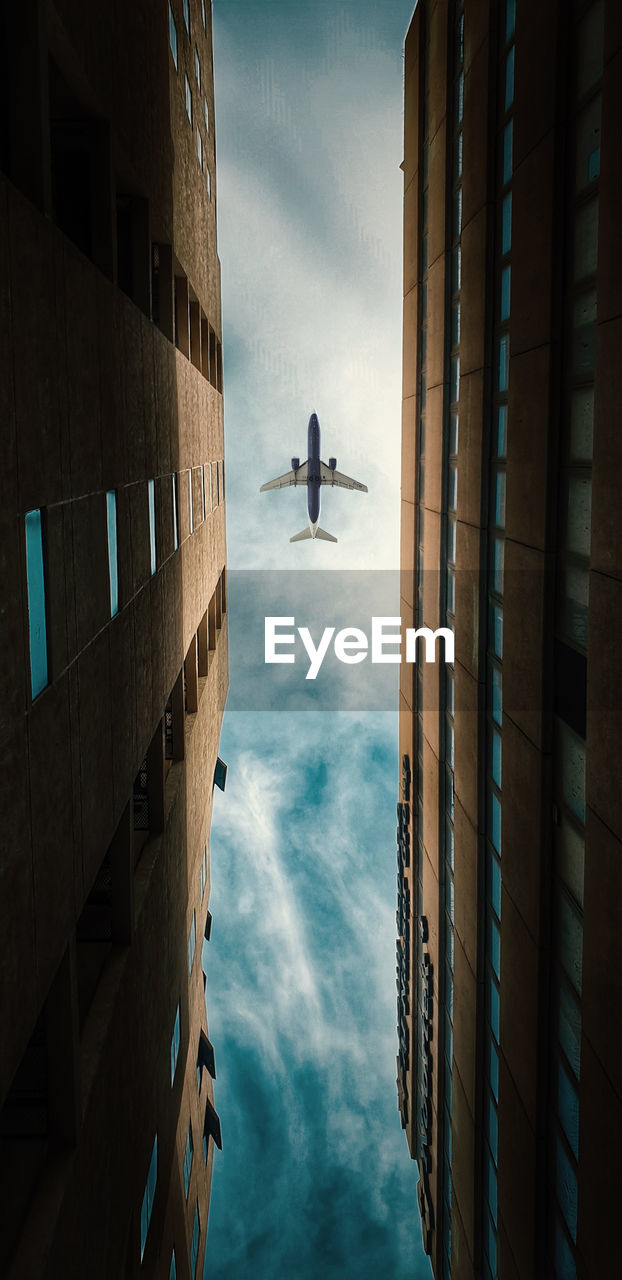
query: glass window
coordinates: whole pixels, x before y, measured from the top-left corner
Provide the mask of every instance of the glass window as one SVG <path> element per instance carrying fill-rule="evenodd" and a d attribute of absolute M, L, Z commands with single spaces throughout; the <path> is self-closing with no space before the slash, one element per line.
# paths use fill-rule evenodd
<path fill-rule="evenodd" d="M 184 1184 L 186 1200 L 187 1200 L 189 1191 L 194 1149 L 193 1145 L 192 1126 L 190 1120 L 186 1141 L 184 1157 Z"/>
<path fill-rule="evenodd" d="M 486 1152 L 486 1185 L 487 1199 L 493 1221 L 496 1226 L 497 1220 L 497 1175 L 495 1166 L 489 1152 Z"/>
<path fill-rule="evenodd" d="M 201 867 L 200 879 L 201 891 L 201 900 L 203 900 L 206 885 L 207 873 L 207 851 L 205 845 L 204 849 Z"/>
<path fill-rule="evenodd" d="M 497 978 L 500 979 L 500 935 L 498 927 L 493 916 L 489 915 L 489 945 L 491 962 Z"/>
<path fill-rule="evenodd" d="M 500 528 L 504 528 L 505 522 L 506 483 L 505 470 L 497 470 L 494 482 L 494 521 L 496 526 Z"/>
<path fill-rule="evenodd" d="M 571 1079 L 561 1061 L 558 1065 L 557 1107 L 560 1121 L 576 1160 L 578 1158 L 579 1120 L 579 1102 L 575 1082 Z"/>
<path fill-rule="evenodd" d="M 35 509 L 25 515 L 26 558 L 31 686 L 32 698 L 36 698 L 48 684 L 47 630 L 46 621 L 46 598 L 41 509 Z"/>
<path fill-rule="evenodd" d="M 495 722 L 501 727 L 502 725 L 502 681 L 501 672 L 494 666 L 491 672 L 492 716 Z"/>
<path fill-rule="evenodd" d="M 568 808 L 573 812 L 583 825 L 585 821 L 585 783 L 586 767 L 585 742 L 574 733 L 562 720 L 557 719 L 557 746 L 558 768 L 561 774 L 561 783 L 563 799 Z"/>
<path fill-rule="evenodd" d="M 188 35 L 190 35 L 190 7 L 189 0 L 183 0 L 183 12 L 184 20 L 186 28 Z"/>
<path fill-rule="evenodd" d="M 559 998 L 559 1042 L 578 1081 L 580 1075 L 581 1016 L 580 1008 L 574 992 L 564 983 L 560 985 Z"/>
<path fill-rule="evenodd" d="M 118 584 L 118 564 L 117 531 L 116 490 L 106 492 L 108 553 L 109 570 L 110 604 L 111 618 L 117 614 L 119 607 Z"/>
<path fill-rule="evenodd" d="M 175 1250 L 173 1247 L 172 1253 L 169 1272 L 169 1280 L 176 1280 L 177 1276 L 176 1265 L 176 1261 Z"/>
<path fill-rule="evenodd" d="M 485 1245 L 490 1271 L 493 1277 L 497 1277 L 497 1250 L 496 1229 L 489 1213 L 486 1213 L 486 1234 Z"/>
<path fill-rule="evenodd" d="M 192 101 L 192 93 L 190 83 L 187 74 L 185 76 L 185 104 L 186 112 L 191 126 L 193 122 Z"/>
<path fill-rule="evenodd" d="M 491 1093 L 487 1090 L 488 1110 L 488 1138 L 492 1156 L 496 1165 L 498 1158 L 498 1118 L 496 1105 Z"/>
<path fill-rule="evenodd" d="M 589 104 L 579 116 L 577 123 L 575 182 L 577 193 L 597 178 L 600 172 L 601 105 L 601 98 L 599 94 Z"/>
<path fill-rule="evenodd" d="M 206 515 L 206 501 L 205 478 L 205 470 L 204 465 L 201 465 L 201 495 L 202 517 L 203 521 L 205 521 Z"/>
<path fill-rule="evenodd" d="M 583 908 L 584 874 L 584 838 L 562 810 L 555 832 L 555 843 L 556 865 L 557 874 L 571 892 L 579 907 Z"/>
<path fill-rule="evenodd" d="M 171 1085 L 173 1084 L 175 1075 L 179 1052 L 180 1042 L 180 1003 L 178 1003 L 175 1019 L 173 1034 L 171 1044 Z"/>
<path fill-rule="evenodd" d="M 506 63 L 505 86 L 505 110 L 508 111 L 512 105 L 514 96 L 514 46 L 512 46 L 507 56 Z"/>
<path fill-rule="evenodd" d="M 493 603 L 491 607 L 491 643 L 493 651 L 499 659 L 502 659 L 503 653 L 503 610 L 501 606 Z"/>
<path fill-rule="evenodd" d="M 556 1217 L 555 1228 L 555 1270 L 556 1280 L 577 1280 L 577 1272 L 574 1258 L 560 1219 Z"/>
<path fill-rule="evenodd" d="M 209 166 L 209 164 L 206 164 L 205 173 L 206 171 L 206 182 L 207 196 L 210 201 L 211 199 L 211 176 Z"/>
<path fill-rule="evenodd" d="M 196 914 L 193 910 L 193 915 L 190 929 L 188 945 L 188 963 L 189 975 L 192 971 L 196 944 Z"/>
<path fill-rule="evenodd" d="M 492 552 L 492 588 L 499 596 L 503 595 L 504 585 L 504 541 L 503 537 L 496 537 L 493 539 Z"/>
<path fill-rule="evenodd" d="M 203 142 L 201 132 L 197 124 L 197 131 L 196 135 L 197 141 L 197 155 L 199 163 L 201 170 L 203 167 Z"/>
<path fill-rule="evenodd" d="M 568 550 L 589 558 L 591 537 L 591 477 L 571 474 L 568 481 L 568 498 L 566 544 Z"/>
<path fill-rule="evenodd" d="M 157 567 L 156 546 L 155 496 L 155 485 L 154 480 L 149 480 L 148 486 L 149 524 L 150 546 L 150 560 L 151 574 L 154 575 Z"/>
<path fill-rule="evenodd" d="M 458 475 L 456 463 L 450 463 L 448 470 L 448 506 L 451 511 L 457 511 L 457 501 Z"/>
<path fill-rule="evenodd" d="M 209 109 L 208 102 L 206 98 L 204 98 L 204 119 L 206 134 L 209 135 Z"/>
<path fill-rule="evenodd" d="M 176 70 L 178 67 L 178 58 L 177 35 L 177 31 L 171 6 L 169 2 L 169 43 L 174 63 Z"/>
<path fill-rule="evenodd" d="M 509 337 L 505 333 L 500 339 L 499 344 L 498 389 L 501 393 L 507 391 L 509 378 Z"/>
<path fill-rule="evenodd" d="M 576 1173 L 566 1152 L 562 1139 L 558 1136 L 556 1146 L 556 1185 L 557 1197 L 572 1239 L 576 1243 L 577 1215 L 577 1180 Z"/>
<path fill-rule="evenodd" d="M 157 1182 L 157 1133 L 156 1133 L 149 1167 L 146 1185 L 141 1208 L 141 1263 L 143 1259 L 152 1212 Z"/>
<path fill-rule="evenodd" d="M 189 513 L 189 520 L 190 532 L 194 533 L 194 521 L 193 498 L 193 491 L 192 468 L 189 468 L 188 473 L 188 491 Z"/>
<path fill-rule="evenodd" d="M 456 556 L 456 520 L 450 517 L 447 522 L 447 559 L 450 563 L 455 564 Z"/>
<path fill-rule="evenodd" d="M 503 184 L 508 183 L 512 177 L 513 155 L 513 127 L 511 119 L 505 127 L 503 135 Z"/>
<path fill-rule="evenodd" d="M 172 477 L 173 520 L 174 545 L 174 549 L 177 550 L 179 546 L 179 516 L 178 493 L 178 476 L 175 472 Z"/>
<path fill-rule="evenodd" d="M 499 1042 L 500 1016 L 500 1004 L 499 991 L 490 971 L 488 972 L 488 995 L 489 1017 L 491 1029 L 498 1045 Z"/>
<path fill-rule="evenodd" d="M 512 198 L 512 193 L 508 192 L 503 199 L 502 208 L 502 221 L 501 252 L 503 256 L 510 251 L 511 245 Z"/>
<path fill-rule="evenodd" d="M 581 921 L 567 894 L 562 890 L 558 895 L 559 900 L 558 917 L 559 943 L 558 941 L 560 961 L 568 977 L 573 984 L 578 994 L 581 995 L 582 983 L 582 950 L 583 934 Z"/>
<path fill-rule="evenodd" d="M 491 738 L 491 775 L 498 788 L 501 788 L 502 776 L 502 738 L 497 728 L 493 726 Z"/>
<path fill-rule="evenodd" d="M 499 863 L 495 857 L 490 857 L 490 893 L 492 906 L 499 920 L 501 916 L 501 873 Z"/>
<path fill-rule="evenodd" d="M 498 409 L 497 451 L 498 457 L 502 458 L 506 456 L 507 448 L 507 405 L 501 405 Z"/>
<path fill-rule="evenodd" d="M 195 46 L 195 72 L 197 84 L 199 91 L 201 88 L 201 65 L 198 50 Z"/>
<path fill-rule="evenodd" d="M 201 8 L 202 22 L 204 30 L 206 30 L 206 7 L 205 0 L 201 0 Z"/>
<path fill-rule="evenodd" d="M 493 1096 L 498 1102 L 499 1082 L 499 1061 L 497 1049 L 492 1039 L 489 1039 L 488 1050 L 488 1077 Z"/>
<path fill-rule="evenodd" d="M 510 40 L 514 34 L 515 26 L 516 0 L 506 0 L 506 41 Z"/>
<path fill-rule="evenodd" d="M 490 799 L 490 837 L 493 845 L 497 852 L 501 854 L 501 805 L 498 797 L 493 790 Z"/>
<path fill-rule="evenodd" d="M 200 1225 L 198 1203 L 197 1199 L 194 1216 L 190 1255 L 191 1269 L 193 1280 L 196 1275 L 198 1256 L 200 1233 Z"/>
<path fill-rule="evenodd" d="M 500 320 L 503 322 L 509 319 L 510 311 L 511 275 L 511 269 L 509 265 L 503 268 L 501 276 L 500 307 Z"/>

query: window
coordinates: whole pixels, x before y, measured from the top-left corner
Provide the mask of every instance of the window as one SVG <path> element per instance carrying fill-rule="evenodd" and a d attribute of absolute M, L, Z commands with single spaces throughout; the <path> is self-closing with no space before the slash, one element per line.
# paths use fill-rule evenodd
<path fill-rule="evenodd" d="M 179 1052 L 180 1042 L 180 1005 L 178 1002 L 176 1013 L 172 1040 L 171 1043 L 171 1085 L 173 1084 L 175 1075 Z"/>
<path fill-rule="evenodd" d="M 204 30 L 206 30 L 206 9 L 205 0 L 201 0 L 201 7 L 202 21 Z"/>
<path fill-rule="evenodd" d="M 201 490 L 202 512 L 202 518 L 205 522 L 206 514 L 206 501 L 205 478 L 205 469 L 204 464 L 201 467 Z"/>
<path fill-rule="evenodd" d="M 209 200 L 211 200 L 211 176 L 209 166 L 209 164 L 206 164 L 206 181 L 207 195 Z"/>
<path fill-rule="evenodd" d="M 155 485 L 154 480 L 149 480 L 148 485 L 149 519 L 150 549 L 150 560 L 151 574 L 154 575 L 157 567 L 156 548 L 156 533 L 155 510 Z"/>
<path fill-rule="evenodd" d="M 188 1197 L 190 1182 L 193 1159 L 193 1153 L 194 1149 L 193 1145 L 192 1126 L 190 1120 L 188 1131 L 184 1156 L 184 1184 L 186 1201 Z"/>
<path fill-rule="evenodd" d="M 177 71 L 178 64 L 177 30 L 171 6 L 169 2 L 169 42 L 174 64 Z"/>
<path fill-rule="evenodd" d="M 214 784 L 216 785 L 224 792 L 226 783 L 227 765 L 219 758 L 217 758 L 214 774 Z"/>
<path fill-rule="evenodd" d="M 198 1204 L 197 1200 L 194 1217 L 190 1256 L 191 1270 L 193 1280 L 196 1275 L 200 1234 L 200 1226 Z"/>
<path fill-rule="evenodd" d="M 190 35 L 190 13 L 189 0 L 183 0 L 183 12 L 184 20 L 188 36 Z"/>
<path fill-rule="evenodd" d="M 201 169 L 203 168 L 203 142 L 201 132 L 197 124 L 197 154 L 199 162 Z"/>
<path fill-rule="evenodd" d="M 178 492 L 178 476 L 175 472 L 172 477 L 173 520 L 174 545 L 174 549 L 177 550 L 179 546 L 179 515 Z"/>
<path fill-rule="evenodd" d="M 208 102 L 206 98 L 204 98 L 204 118 L 206 133 L 209 137 L 209 109 Z"/>
<path fill-rule="evenodd" d="M 205 890 L 207 874 L 207 850 L 205 845 L 204 849 L 201 867 L 200 877 L 201 891 L 201 902 L 203 899 Z"/>
<path fill-rule="evenodd" d="M 201 68 L 199 55 L 198 50 L 195 46 L 195 72 L 197 84 L 199 91 L 201 88 Z"/>
<path fill-rule="evenodd" d="M 116 490 L 106 492 L 109 575 L 110 593 L 110 607 L 111 617 L 115 616 L 119 610 L 118 591 L 118 568 L 117 535 Z"/>
<path fill-rule="evenodd" d="M 189 518 L 190 532 L 194 533 L 194 522 L 193 499 L 192 467 L 190 468 L 188 472 L 188 490 L 189 512 Z"/>
<path fill-rule="evenodd" d="M 141 1210 L 141 1263 L 144 1255 L 148 1231 L 152 1213 L 157 1181 L 157 1134 L 156 1132 Z"/>
<path fill-rule="evenodd" d="M 196 914 L 194 911 L 193 914 L 188 943 L 188 964 L 189 974 L 191 974 L 193 965 L 196 943 Z"/>
<path fill-rule="evenodd" d="M 185 74 L 185 104 L 186 112 L 191 126 L 193 121 L 192 106 L 192 93 L 187 74 Z"/>
<path fill-rule="evenodd" d="M 169 1273 L 169 1280 L 177 1280 L 176 1261 L 175 1249 L 173 1248 L 171 1258 Z"/>
<path fill-rule="evenodd" d="M 25 515 L 27 588 L 28 600 L 30 661 L 32 699 L 36 698 L 48 683 L 47 631 L 46 624 L 46 601 L 41 510 L 36 508 Z"/>
<path fill-rule="evenodd" d="M 197 1057 L 197 1074 L 199 1093 L 201 1086 L 203 1069 L 205 1067 L 213 1080 L 216 1076 L 214 1048 L 203 1030 L 201 1030 L 199 1038 Z"/>
<path fill-rule="evenodd" d="M 216 465 L 216 505 L 220 505 L 220 463 L 218 460 L 215 465 Z"/>

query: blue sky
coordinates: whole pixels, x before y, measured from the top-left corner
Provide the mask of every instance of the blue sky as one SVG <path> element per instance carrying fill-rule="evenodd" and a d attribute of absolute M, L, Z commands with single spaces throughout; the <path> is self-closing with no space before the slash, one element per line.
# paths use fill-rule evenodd
<path fill-rule="evenodd" d="M 303 1280 L 429 1277 L 416 1206 L 416 1172 L 400 1127 L 396 1099 L 395 973 L 397 713 L 364 710 L 364 697 L 351 696 L 348 712 L 228 710 L 219 750 L 229 767 L 226 794 L 217 794 L 212 828 L 208 1016 L 217 1061 L 216 1104 L 222 1120 L 224 1150 L 216 1155 L 205 1273 L 213 1280 Z M 349 571 L 395 570 L 399 563 L 399 481 L 401 342 L 402 46 L 413 3 L 333 3 L 328 0 L 213 0 L 219 250 L 222 267 L 229 570 L 249 574 L 245 594 L 230 590 L 231 706 L 246 706 L 240 651 L 248 611 L 262 614 L 264 570 L 279 571 L 286 586 L 292 570 L 339 570 L 362 614 L 373 612 L 364 579 Z M 260 483 L 288 469 L 293 454 L 305 458 L 307 421 L 314 409 L 321 420 L 324 456 L 368 485 L 369 495 L 336 490 L 323 497 L 321 525 L 339 538 L 338 544 L 288 543 L 307 521 L 304 490 L 258 493 Z"/>

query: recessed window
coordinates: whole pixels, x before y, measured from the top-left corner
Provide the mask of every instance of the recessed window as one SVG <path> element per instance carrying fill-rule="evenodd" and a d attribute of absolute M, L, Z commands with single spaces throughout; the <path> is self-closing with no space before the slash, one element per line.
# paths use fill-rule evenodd
<path fill-rule="evenodd" d="M 188 471 L 188 490 L 189 512 L 189 518 L 190 532 L 194 533 L 194 522 L 193 499 L 192 467 Z"/>
<path fill-rule="evenodd" d="M 192 104 L 192 92 L 189 80 L 187 74 L 185 76 L 185 104 L 186 112 L 191 126 L 193 121 Z"/>
<path fill-rule="evenodd" d="M 203 169 L 203 142 L 201 132 L 197 125 L 196 137 L 197 135 L 197 154 L 199 162 L 200 168 Z"/>
<path fill-rule="evenodd" d="M 180 1043 L 180 1004 L 178 1003 L 175 1020 L 173 1034 L 171 1044 L 171 1085 L 173 1084 L 178 1060 Z"/>
<path fill-rule="evenodd" d="M 206 514 L 206 501 L 205 478 L 205 470 L 204 463 L 201 467 L 201 489 L 202 511 L 202 518 L 205 522 Z"/>
<path fill-rule="evenodd" d="M 211 200 L 211 176 L 209 166 L 209 164 L 206 164 L 206 181 L 207 195 L 209 200 Z"/>
<path fill-rule="evenodd" d="M 207 850 L 205 845 L 204 847 L 204 851 L 202 860 L 200 877 L 201 889 L 201 900 L 203 900 L 206 885 L 207 873 Z"/>
<path fill-rule="evenodd" d="M 218 460 L 216 463 L 216 504 L 219 505 L 221 500 L 220 495 L 220 463 Z"/>
<path fill-rule="evenodd" d="M 190 1121 L 189 1125 L 184 1156 L 184 1184 L 186 1201 L 188 1197 L 193 1159 L 193 1147 L 192 1126 Z"/>
<path fill-rule="evenodd" d="M 175 1250 L 173 1247 L 171 1258 L 169 1273 L 169 1280 L 177 1280 L 176 1259 Z"/>
<path fill-rule="evenodd" d="M 209 136 L 209 109 L 208 102 L 206 98 L 204 98 L 204 120 L 205 124 L 206 132 Z"/>
<path fill-rule="evenodd" d="M 141 1263 L 144 1255 L 148 1231 L 152 1213 L 157 1181 L 157 1134 L 156 1132 L 141 1210 Z"/>
<path fill-rule="evenodd" d="M 192 971 L 196 944 L 196 913 L 193 912 L 188 944 L 188 963 L 189 975 Z"/>
<path fill-rule="evenodd" d="M 150 559 L 151 575 L 155 574 L 157 566 L 156 547 L 156 532 L 155 509 L 155 485 L 154 480 L 149 480 L 148 485 L 149 519 L 150 551 Z"/>
<path fill-rule="evenodd" d="M 178 476 L 175 472 L 172 477 L 173 522 L 174 548 L 176 551 L 179 546 L 179 514 L 178 491 Z"/>
<path fill-rule="evenodd" d="M 227 765 L 219 758 L 217 758 L 214 773 L 214 784 L 218 786 L 220 790 L 225 791 L 227 769 Z"/>
<path fill-rule="evenodd" d="M 198 50 L 195 46 L 195 72 L 197 84 L 199 91 L 201 88 L 201 65 Z"/>
<path fill-rule="evenodd" d="M 191 1269 L 193 1280 L 196 1276 L 200 1234 L 200 1225 L 198 1205 L 198 1199 L 197 1201 L 195 1211 L 191 1244 L 190 1257 Z"/>
<path fill-rule="evenodd" d="M 184 20 L 186 28 L 188 35 L 190 35 L 190 9 L 189 0 L 183 0 L 183 12 Z"/>
<path fill-rule="evenodd" d="M 47 631 L 46 622 L 46 599 L 41 510 L 36 508 L 25 515 L 27 588 L 28 602 L 31 686 L 33 700 L 48 685 Z"/>
<path fill-rule="evenodd" d="M 202 22 L 204 30 L 206 30 L 206 7 L 205 0 L 201 0 L 201 6 Z"/>
<path fill-rule="evenodd" d="M 169 2 L 169 43 L 174 63 L 176 70 L 178 67 L 177 30 L 171 6 Z"/>
<path fill-rule="evenodd" d="M 112 490 L 106 493 L 107 518 L 108 557 L 109 567 L 110 602 L 111 618 L 116 615 L 119 607 L 118 590 L 118 566 L 117 531 L 116 491 Z"/>

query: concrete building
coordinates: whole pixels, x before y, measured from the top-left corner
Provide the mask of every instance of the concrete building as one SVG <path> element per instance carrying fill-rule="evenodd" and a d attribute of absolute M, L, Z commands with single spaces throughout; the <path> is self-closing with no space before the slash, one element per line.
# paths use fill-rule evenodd
<path fill-rule="evenodd" d="M 402 665 L 398 850 L 399 1107 L 409 1146 L 420 1171 L 418 1194 L 426 1248 L 437 1280 L 571 1280 L 612 1275 L 619 1266 L 619 1153 L 622 1142 L 620 903 L 622 896 L 622 792 L 619 785 L 621 690 L 618 633 L 622 620 L 621 402 L 622 272 L 621 245 L 622 10 L 616 0 L 497 0 L 419 0 L 407 37 L 405 69 L 404 337 L 401 614 L 404 625 L 450 626 L 455 633 L 455 663 Z"/>
<path fill-rule="evenodd" d="M 221 1142 L 213 1091 L 214 1057 L 206 1020 L 202 947 L 210 932 L 208 851 L 213 781 L 225 782 L 217 746 L 227 684 L 224 481 L 219 267 L 216 244 L 211 8 L 208 0 L 140 0 L 120 5 L 72 0 L 5 0 L 1 14 L 0 255 L 1 328 L 0 613 L 3 759 L 0 876 L 0 1272 L 13 1280 L 196 1276 L 202 1274 L 214 1145 Z"/>

